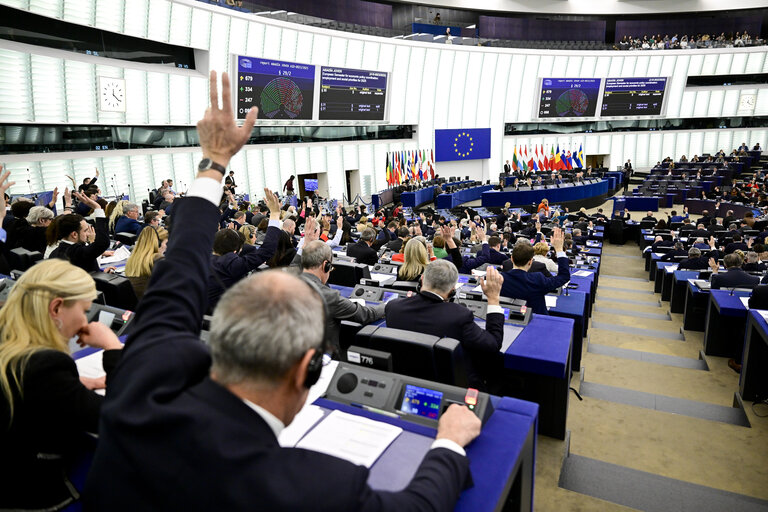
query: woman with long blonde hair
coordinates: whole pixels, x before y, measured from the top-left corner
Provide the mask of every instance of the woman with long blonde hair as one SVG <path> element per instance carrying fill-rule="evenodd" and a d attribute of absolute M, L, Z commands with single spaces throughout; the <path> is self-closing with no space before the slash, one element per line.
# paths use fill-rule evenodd
<path fill-rule="evenodd" d="M 124 207 L 130 203 L 130 201 L 124 200 L 119 200 L 109 216 L 109 220 L 108 224 L 110 232 L 114 232 L 115 224 L 117 220 L 120 216 L 124 215 Z"/>
<path fill-rule="evenodd" d="M 164 255 L 168 239 L 168 232 L 165 228 L 161 227 L 148 226 L 142 230 L 137 239 L 131 254 L 126 262 L 125 271 L 125 275 L 131 282 L 137 297 L 140 299 L 143 295 L 152 273 L 155 262 Z"/>
<path fill-rule="evenodd" d="M 426 268 L 430 260 L 426 244 L 417 237 L 410 240 L 406 243 L 404 253 L 404 264 L 399 268 L 397 278 L 400 281 L 418 281 Z"/>
<path fill-rule="evenodd" d="M 0 494 L 0 509 L 27 510 L 60 510 L 77 500 L 78 494 L 67 478 L 66 471 L 75 447 L 85 432 L 97 433 L 99 413 L 103 398 L 92 390 L 105 385 L 97 379 L 80 378 L 74 361 L 70 355 L 68 340 L 77 336 L 81 345 L 104 349 L 103 366 L 108 373 L 117 363 L 122 345 L 108 326 L 95 322 L 88 323 L 86 314 L 96 294 L 95 282 L 85 271 L 62 259 L 51 259 L 38 263 L 23 274 L 15 284 L 0 312 L 0 423 L 4 433 L 0 437 L 0 452 L 4 461 L 0 466 L 0 480 L 4 489 Z"/>

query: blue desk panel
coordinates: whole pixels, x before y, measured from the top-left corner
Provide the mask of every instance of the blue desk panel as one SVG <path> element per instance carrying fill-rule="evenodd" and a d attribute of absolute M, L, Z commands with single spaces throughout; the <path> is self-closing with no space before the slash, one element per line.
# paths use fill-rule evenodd
<path fill-rule="evenodd" d="M 710 290 L 710 292 L 712 299 L 718 306 L 720 315 L 723 316 L 745 318 L 748 311 L 741 301 L 741 297 L 749 297 L 752 292 L 746 292 L 736 291 L 732 294 L 729 290 L 716 290 Z"/>
<path fill-rule="evenodd" d="M 510 346 L 504 354 L 504 366 L 510 369 L 539 374 L 562 379 L 566 377 L 566 372 L 571 346 L 574 324 L 572 319 L 533 314 L 530 322 Z"/>
<path fill-rule="evenodd" d="M 485 185 L 466 189 L 450 194 L 442 194 L 437 197 L 436 204 L 436 209 L 450 209 L 471 201 L 475 201 L 481 199 L 482 193 L 493 189 L 495 185 Z"/>
<path fill-rule="evenodd" d="M 620 197 L 613 198 L 615 202 L 614 207 L 614 211 L 616 211 L 618 205 L 616 204 L 620 200 L 624 201 L 620 209 L 622 210 L 626 209 L 630 211 L 658 211 L 659 207 L 659 197 L 653 196 L 648 197 L 642 196 L 624 196 L 619 198 Z"/>
<path fill-rule="evenodd" d="M 482 194 L 482 206 L 487 207 L 497 207 L 504 206 L 508 201 L 513 206 L 527 206 L 534 203 L 538 204 L 543 198 L 547 198 L 550 204 L 582 200 L 607 194 L 609 184 L 607 180 L 598 181 L 600 182 L 577 186 L 561 188 L 552 188 L 544 190 L 495 191 L 487 191 Z"/>
<path fill-rule="evenodd" d="M 400 201 L 404 207 L 416 207 L 427 202 L 432 202 L 433 199 L 435 186 L 431 186 L 412 192 L 405 192 L 401 194 Z"/>

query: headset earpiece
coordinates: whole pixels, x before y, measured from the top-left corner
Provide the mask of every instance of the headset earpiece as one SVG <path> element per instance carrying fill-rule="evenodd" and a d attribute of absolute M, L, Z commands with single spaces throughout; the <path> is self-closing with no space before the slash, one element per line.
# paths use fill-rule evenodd
<path fill-rule="evenodd" d="M 308 364 L 306 376 L 304 382 L 304 387 L 309 388 L 313 386 L 319 379 L 321 375 L 323 366 L 323 351 L 318 349 L 313 355 Z"/>
<path fill-rule="evenodd" d="M 327 261 L 325 261 L 323 265 L 323 271 L 324 273 L 328 273 L 331 272 L 332 268 L 332 266 L 331 262 Z"/>

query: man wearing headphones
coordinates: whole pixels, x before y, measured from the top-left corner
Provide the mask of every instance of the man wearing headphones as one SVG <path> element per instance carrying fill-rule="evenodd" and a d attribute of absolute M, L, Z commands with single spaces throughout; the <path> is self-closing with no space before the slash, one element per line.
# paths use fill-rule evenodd
<path fill-rule="evenodd" d="M 504 314 L 499 304 L 499 295 L 503 281 L 501 276 L 495 268 L 488 267 L 485 279 L 480 278 L 480 285 L 488 301 L 485 330 L 475 323 L 472 311 L 463 305 L 451 302 L 454 296 L 458 277 L 457 267 L 449 261 L 439 259 L 428 264 L 422 277 L 419 292 L 411 297 L 389 301 L 386 306 L 386 323 L 388 327 L 406 330 L 443 337 L 455 338 L 461 343 L 466 363 L 469 386 L 483 390 L 494 391 L 501 367 L 500 350 L 503 339 Z"/>
<path fill-rule="evenodd" d="M 378 263 L 378 252 L 372 248 L 376 238 L 376 233 L 374 229 L 370 228 L 365 228 L 361 234 L 360 241 L 352 245 L 347 248 L 347 256 L 354 257 L 358 263 L 369 265 L 374 265 Z"/>
<path fill-rule="evenodd" d="M 272 270 L 240 281 L 225 294 L 211 319 L 210 350 L 198 339 L 206 295 L 206 274 L 219 216 L 217 206 L 221 193 L 224 170 L 230 159 L 249 138 L 258 109 L 252 108 L 241 128 L 235 126 L 228 75 L 223 76 L 223 108 L 218 107 L 216 73 L 211 72 L 211 106 L 197 126 L 204 158 L 188 195 L 175 208 L 178 221 L 165 258 L 157 263 L 155 275 L 137 311 L 134 330 L 125 346 L 123 358 L 109 383 L 110 391 L 101 410 L 99 441 L 84 495 L 85 510 L 131 511 L 136 510 L 276 510 L 309 511 L 362 510 L 392 511 L 429 509 L 450 512 L 469 476 L 469 464 L 462 447 L 479 435 L 481 422 L 473 412 L 454 403 L 441 415 L 435 440 L 408 486 L 401 492 L 376 492 L 367 485 L 368 469 L 322 453 L 279 446 L 277 437 L 299 412 L 322 369 L 323 303 L 307 284 L 287 273 Z"/>
<path fill-rule="evenodd" d="M 331 249 L 324 241 L 316 240 L 304 245 L 301 257 L 301 263 L 303 271 L 299 277 L 311 287 L 316 290 L 323 299 L 327 312 L 326 325 L 327 345 L 332 353 L 336 354 L 340 351 L 339 339 L 340 323 L 343 319 L 364 325 L 380 319 L 384 316 L 384 304 L 372 307 L 359 304 L 341 296 L 338 290 L 332 289 L 326 285 L 333 267 L 332 262 L 333 254 Z"/>

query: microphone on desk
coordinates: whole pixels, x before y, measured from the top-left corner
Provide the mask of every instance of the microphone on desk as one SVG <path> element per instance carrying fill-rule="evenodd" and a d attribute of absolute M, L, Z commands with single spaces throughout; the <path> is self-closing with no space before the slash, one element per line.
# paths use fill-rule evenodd
<path fill-rule="evenodd" d="M 733 296 L 734 294 L 734 290 L 735 292 L 736 287 L 732 287 L 734 288 L 729 288 L 729 292 L 730 290 L 729 296 Z"/>

